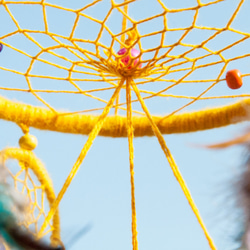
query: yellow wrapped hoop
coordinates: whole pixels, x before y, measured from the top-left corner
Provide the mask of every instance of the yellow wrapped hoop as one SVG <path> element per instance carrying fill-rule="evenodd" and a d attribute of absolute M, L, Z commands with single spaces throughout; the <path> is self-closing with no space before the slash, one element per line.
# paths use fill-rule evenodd
<path fill-rule="evenodd" d="M 67 115 L 58 112 L 56 113 L 48 109 L 14 102 L 0 96 L 0 119 L 7 120 L 18 123 L 24 123 L 28 126 L 40 129 L 67 133 L 71 133 L 88 135 L 94 127 L 99 117 L 92 115 L 75 114 Z M 230 105 L 201 110 L 201 111 L 188 112 L 180 114 L 176 114 L 169 116 L 152 116 L 152 117 L 162 134 L 184 133 L 216 128 L 222 127 L 228 125 L 250 120 L 250 116 L 248 116 L 248 110 L 250 106 L 250 98 L 246 98 Z M 100 136 L 115 137 L 127 137 L 127 118 L 124 116 L 114 115 L 116 116 L 107 116 L 105 121 L 99 133 Z M 137 116 L 132 116 L 135 137 L 150 136 L 154 136 L 154 133 L 149 122 L 147 117 Z"/>

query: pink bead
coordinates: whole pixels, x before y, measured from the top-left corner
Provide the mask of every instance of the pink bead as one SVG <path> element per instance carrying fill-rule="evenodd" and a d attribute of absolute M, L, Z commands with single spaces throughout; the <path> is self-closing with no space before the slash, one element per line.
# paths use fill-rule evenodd
<path fill-rule="evenodd" d="M 125 56 L 125 57 L 121 59 L 121 61 L 125 66 L 129 64 L 130 60 L 130 55 L 129 55 Z M 133 48 L 130 51 L 132 57 L 137 57 L 140 53 L 137 49 Z M 123 48 L 119 50 L 117 54 L 120 55 L 124 55 L 127 51 L 127 49 L 125 48 Z M 138 57 L 135 61 L 134 59 L 133 66 L 136 66 L 139 61 L 139 59 Z M 139 63 L 138 68 L 141 68 L 142 64 L 140 64 Z M 132 67 L 128 67 L 129 70 Z"/>

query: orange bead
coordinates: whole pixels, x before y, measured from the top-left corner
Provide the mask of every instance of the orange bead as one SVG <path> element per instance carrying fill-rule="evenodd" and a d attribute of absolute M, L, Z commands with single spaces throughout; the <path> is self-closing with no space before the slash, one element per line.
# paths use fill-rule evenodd
<path fill-rule="evenodd" d="M 228 71 L 226 75 L 226 81 L 229 88 L 233 89 L 237 89 L 241 87 L 243 83 L 242 81 L 241 72 L 239 70 L 235 69 Z"/>

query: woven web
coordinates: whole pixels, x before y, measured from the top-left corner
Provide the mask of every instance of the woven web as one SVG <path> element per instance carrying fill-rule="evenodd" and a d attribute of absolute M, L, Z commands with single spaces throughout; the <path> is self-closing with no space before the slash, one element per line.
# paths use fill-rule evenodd
<path fill-rule="evenodd" d="M 237 13 L 244 10 L 244 1 L 237 2 L 223 1 L 210 1 L 204 4 L 199 1 L 189 1 L 182 6 L 180 1 L 171 2 L 153 1 L 149 4 L 143 1 L 129 1 L 127 5 L 110 1 L 95 1 L 85 6 L 76 1 L 71 4 L 65 2 L 65 8 L 46 1 L 39 2 L 1 1 L 1 15 L 2 23 L 0 40 L 4 45 L 4 49 L 1 55 L 1 75 L 4 80 L 1 84 L 2 94 L 27 98 L 27 103 L 43 105 L 56 112 L 60 110 L 67 112 L 89 112 L 103 109 L 121 77 L 110 69 L 118 50 L 124 46 L 125 34 L 132 29 L 136 30 L 138 37 L 134 44 L 142 52 L 141 59 L 143 67 L 137 75 L 135 80 L 140 91 L 142 98 L 150 104 L 156 99 L 159 104 L 156 111 L 152 107 L 152 112 L 169 114 L 195 102 L 195 107 L 201 108 L 204 100 L 210 99 L 212 104 L 215 98 L 225 98 L 246 97 L 241 92 L 228 92 L 225 83 L 225 70 L 240 66 L 244 83 L 249 75 L 245 68 L 249 58 L 248 50 L 249 40 L 248 26 L 238 26 L 241 16 Z M 124 86 L 120 93 L 119 102 L 111 108 L 125 111 L 125 90 Z M 142 114 L 137 98 L 133 97 L 133 112 Z M 125 20 L 127 29 L 122 32 L 122 24 Z M 125 6 L 129 6 L 128 15 L 124 11 Z M 145 3 L 145 11 L 139 11 Z M 109 52 L 111 56 L 107 56 L 105 52 Z M 223 9 L 223 15 L 219 14 Z M 169 105 L 170 101 L 174 103 Z"/>
<path fill-rule="evenodd" d="M 2 26 L 0 32 L 0 42 L 5 46 L 0 55 L 1 95 L 29 104 L 46 107 L 57 115 L 64 116 L 81 113 L 100 115 L 99 119 L 71 172 L 71 176 L 75 174 L 95 138 L 102 127 L 105 117 L 112 114 L 127 116 L 128 126 L 132 196 L 132 216 L 133 248 L 137 249 L 135 210 L 133 192 L 133 133 L 132 116 L 147 117 L 177 179 L 182 184 L 182 178 L 160 132 L 152 119 L 152 115 L 161 115 L 161 119 L 168 118 L 181 111 L 197 110 L 222 104 L 229 104 L 231 99 L 248 97 L 246 84 L 250 76 L 248 69 L 250 61 L 249 45 L 250 27 L 244 20 L 248 14 L 246 10 L 250 5 L 245 1 L 201 1 L 133 0 L 125 1 L 99 0 L 84 4 L 80 1 L 5 1 L 1 0 L 0 5 L 0 15 Z M 117 53 L 123 47 L 129 48 L 134 47 L 141 52 L 139 57 L 143 67 L 130 70 L 121 66 Z M 225 72 L 236 67 L 241 71 L 243 79 L 243 87 L 234 92 L 228 88 L 225 81 Z M 55 210 L 73 177 L 69 177 L 54 206 Z M 188 200 L 193 200 L 183 183 L 183 190 Z M 215 247 L 204 227 L 211 249 Z M 53 216 L 53 208 L 50 215 Z"/>
<path fill-rule="evenodd" d="M 41 225 L 41 221 L 45 221 L 44 220 L 48 211 L 48 206 L 46 198 L 46 195 L 44 191 L 44 187 L 39 182 L 33 172 L 27 168 L 21 165 L 11 163 L 13 164 L 8 163 L 6 166 L 10 176 L 7 180 L 8 183 L 13 186 L 21 193 L 28 197 L 28 204 L 29 206 L 26 214 L 27 218 L 23 218 L 23 221 L 18 222 L 27 229 L 28 229 L 31 234 L 37 235 L 40 229 Z M 50 224 L 48 229 L 44 234 L 48 234 L 51 229 L 52 225 Z"/>

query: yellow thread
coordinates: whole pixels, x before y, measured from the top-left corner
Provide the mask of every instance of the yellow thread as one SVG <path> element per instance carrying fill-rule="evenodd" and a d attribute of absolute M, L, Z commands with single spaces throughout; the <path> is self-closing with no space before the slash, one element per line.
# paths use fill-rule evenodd
<path fill-rule="evenodd" d="M 162 149 L 167 159 L 175 177 L 179 183 L 183 191 L 183 192 L 187 199 L 199 223 L 204 232 L 205 235 L 211 248 L 211 249 L 216 250 L 216 248 L 207 230 L 199 213 L 199 211 L 195 204 L 193 200 L 190 192 L 178 168 L 175 162 L 169 149 L 168 148 L 164 139 L 156 124 L 154 122 L 141 96 L 137 87 L 133 81 L 131 81 L 131 84 L 134 90 L 147 117 L 150 122 L 150 124 L 154 133 L 157 138 Z"/>
<path fill-rule="evenodd" d="M 127 127 L 128 135 L 129 153 L 130 171 L 131 191 L 131 199 L 132 219 L 132 240 L 133 250 L 138 250 L 137 232 L 136 219 L 135 195 L 134 172 L 134 158 L 133 137 L 133 131 L 132 116 L 131 95 L 131 86 L 130 88 L 131 83 L 131 79 L 127 78 L 129 79 L 126 79 L 126 90 L 127 110 Z"/>
<path fill-rule="evenodd" d="M 219 80 L 220 77 L 224 71 L 226 67 L 226 65 L 225 65 L 220 72 L 216 81 L 212 84 L 204 91 L 200 94 L 193 100 L 192 100 L 188 103 L 187 104 L 182 106 L 181 108 L 177 109 L 173 112 L 167 116 L 163 117 L 161 121 L 159 122 L 161 122 L 169 116 L 170 116 L 176 113 L 185 108 L 193 103 L 201 97 L 206 93 L 213 87 L 216 85 Z M 186 75 L 185 76 L 186 78 Z"/>
<path fill-rule="evenodd" d="M 119 84 L 116 89 L 104 110 L 103 109 L 103 113 L 99 116 L 97 121 L 96 122 L 94 127 L 89 135 L 88 139 L 85 144 L 77 160 L 73 166 L 70 173 L 67 178 L 55 201 L 52 206 L 41 228 L 40 233 L 44 231 L 50 220 L 56 211 L 59 204 L 63 196 L 71 182 L 78 170 L 85 157 L 93 142 L 96 137 L 101 129 L 106 118 L 112 106 L 115 99 L 119 93 L 120 90 L 124 83 L 123 79 Z"/>
<path fill-rule="evenodd" d="M 18 124 L 20 128 L 21 128 L 23 133 L 25 134 L 29 133 L 29 127 L 22 123 L 20 124 Z"/>

